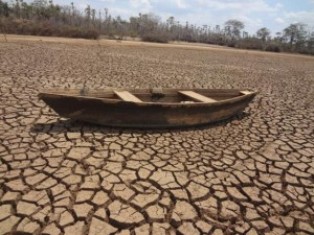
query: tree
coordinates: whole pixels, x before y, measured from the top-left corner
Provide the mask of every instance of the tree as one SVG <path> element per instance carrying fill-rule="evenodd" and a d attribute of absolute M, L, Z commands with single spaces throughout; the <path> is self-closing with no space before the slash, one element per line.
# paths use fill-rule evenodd
<path fill-rule="evenodd" d="M 268 28 L 264 27 L 260 29 L 256 32 L 257 37 L 259 38 L 265 43 L 267 39 L 270 35 L 270 30 Z"/>
<path fill-rule="evenodd" d="M 142 14 L 139 16 L 140 34 L 144 34 L 148 32 L 152 32 L 156 29 L 158 25 L 161 20 L 160 17 L 151 13 L 149 14 Z"/>
<path fill-rule="evenodd" d="M 14 5 L 15 10 L 16 11 L 14 11 L 17 18 L 20 18 L 21 16 L 21 10 L 20 1 L 18 0 L 16 0 L 15 7 Z"/>
<path fill-rule="evenodd" d="M 34 0 L 32 3 L 32 5 L 38 8 L 45 8 L 48 4 L 47 0 Z"/>
<path fill-rule="evenodd" d="M 309 34 L 307 42 L 307 49 L 310 54 L 314 54 L 314 32 L 313 32 L 309 33 Z"/>
<path fill-rule="evenodd" d="M 294 23 L 296 24 L 292 24 L 283 30 L 284 36 L 288 42 L 291 49 L 295 44 L 300 44 L 304 43 L 305 35 L 306 35 L 305 26 L 303 23 Z M 301 45 L 297 45 L 299 46 Z"/>
<path fill-rule="evenodd" d="M 90 5 L 86 5 L 88 6 L 85 8 L 85 13 L 87 21 L 87 24 L 90 25 L 91 15 L 92 14 Z"/>
<path fill-rule="evenodd" d="M 32 12 L 32 6 L 23 1 L 21 3 L 21 11 L 22 17 L 23 19 L 27 19 L 31 18 Z"/>
<path fill-rule="evenodd" d="M 216 33 L 220 33 L 221 29 L 220 31 L 220 25 L 216 25 L 215 27 L 215 31 Z"/>
<path fill-rule="evenodd" d="M 4 2 L 3 2 L 0 0 L 0 18 L 1 16 L 8 17 L 9 15 L 9 13 L 10 9 L 8 5 L 8 3 Z"/>
<path fill-rule="evenodd" d="M 91 9 L 91 15 L 92 23 L 95 24 L 96 14 L 96 10 L 95 9 Z"/>
<path fill-rule="evenodd" d="M 232 37 L 232 39 L 239 39 L 241 35 L 241 30 L 243 30 L 245 26 L 243 22 L 240 21 L 235 19 L 232 19 L 225 22 L 225 28 L 227 35 Z"/>
<path fill-rule="evenodd" d="M 139 32 L 140 23 L 139 22 L 139 18 L 137 17 L 130 17 L 129 22 L 129 32 L 131 37 L 134 38 L 137 36 L 138 36 Z"/>
<path fill-rule="evenodd" d="M 166 20 L 168 21 L 166 21 L 168 26 L 171 28 L 173 25 L 174 27 L 175 22 L 175 18 L 172 16 L 171 16 Z"/>
<path fill-rule="evenodd" d="M 75 10 L 74 2 L 71 2 L 71 6 L 70 21 L 70 22 L 72 26 L 74 22 Z"/>

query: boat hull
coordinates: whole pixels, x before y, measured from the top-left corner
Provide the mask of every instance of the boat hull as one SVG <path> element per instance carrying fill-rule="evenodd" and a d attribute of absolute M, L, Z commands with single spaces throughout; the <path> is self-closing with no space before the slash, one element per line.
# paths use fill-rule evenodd
<path fill-rule="evenodd" d="M 254 97 L 255 93 L 250 94 L 237 97 L 213 103 L 195 103 L 189 104 L 157 103 L 140 103 L 128 102 L 86 97 L 82 96 L 70 96 L 54 94 L 40 94 L 40 98 L 54 110 L 60 116 L 76 120 L 108 126 L 119 127 L 154 128 L 176 127 L 191 126 L 206 124 L 222 120 L 227 119 L 243 111 L 245 108 Z"/>

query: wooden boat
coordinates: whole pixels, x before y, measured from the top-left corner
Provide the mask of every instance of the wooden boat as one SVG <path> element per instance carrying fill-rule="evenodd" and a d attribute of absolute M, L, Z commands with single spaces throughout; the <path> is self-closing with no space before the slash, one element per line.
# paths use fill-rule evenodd
<path fill-rule="evenodd" d="M 230 118 L 236 114 L 243 111 L 248 104 L 255 96 L 256 92 L 231 89 L 128 89 L 106 89 L 92 92 L 79 90 L 54 90 L 40 93 L 39 97 L 56 112 L 63 117 L 102 125 L 120 127 L 138 127 L 142 128 L 149 127 L 175 127 L 190 126 L 210 123 Z"/>

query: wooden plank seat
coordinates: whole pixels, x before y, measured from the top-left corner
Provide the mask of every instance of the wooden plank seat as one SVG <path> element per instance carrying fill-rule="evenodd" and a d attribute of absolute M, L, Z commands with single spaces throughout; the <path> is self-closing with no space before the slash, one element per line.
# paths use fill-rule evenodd
<path fill-rule="evenodd" d="M 240 91 L 241 94 L 246 95 L 253 93 L 250 91 L 245 90 L 247 91 Z"/>
<path fill-rule="evenodd" d="M 114 91 L 115 94 L 124 101 L 130 102 L 141 103 L 142 101 L 138 98 L 129 92 L 127 91 Z"/>
<path fill-rule="evenodd" d="M 198 101 L 208 103 L 212 103 L 217 102 L 217 100 L 210 98 L 200 94 L 193 91 L 179 91 L 179 93 L 194 100 L 194 101 Z"/>

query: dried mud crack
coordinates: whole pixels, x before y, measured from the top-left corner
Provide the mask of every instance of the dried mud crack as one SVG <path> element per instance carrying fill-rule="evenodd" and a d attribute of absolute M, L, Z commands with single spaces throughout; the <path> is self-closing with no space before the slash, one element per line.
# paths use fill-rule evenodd
<path fill-rule="evenodd" d="M 314 76 L 314 59 L 310 57 L 284 55 L 217 49 L 197 49 L 141 45 L 106 41 L 85 43 L 63 43 L 39 41 L 13 41 L 0 44 L 0 234 L 204 234 L 314 234 Z M 152 131 L 108 128 L 66 120 L 59 117 L 37 98 L 38 91 L 48 88 L 81 88 L 85 85 L 89 90 L 109 87 L 134 87 L 252 88 L 260 92 L 243 114 L 224 122 L 197 128 Z"/>

